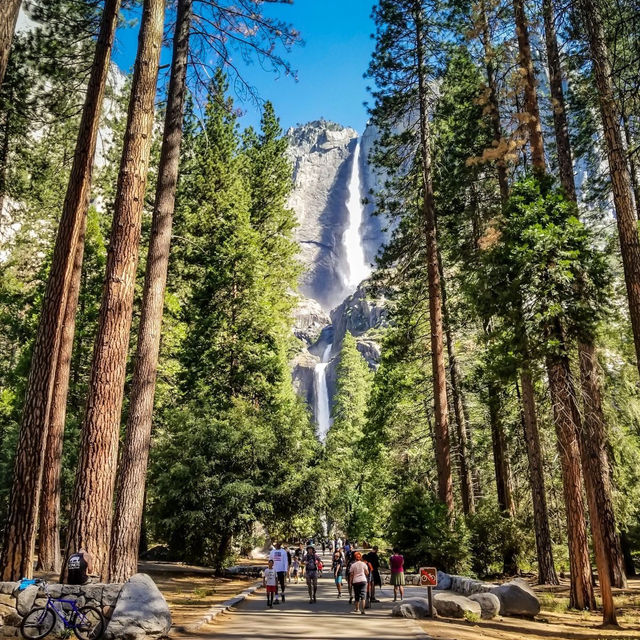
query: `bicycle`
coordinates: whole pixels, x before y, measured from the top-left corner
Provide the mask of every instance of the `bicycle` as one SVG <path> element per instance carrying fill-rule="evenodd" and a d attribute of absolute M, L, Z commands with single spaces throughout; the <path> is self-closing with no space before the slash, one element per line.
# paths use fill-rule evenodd
<path fill-rule="evenodd" d="M 23 637 L 29 640 L 37 640 L 45 637 L 52 632 L 58 618 L 64 626 L 65 631 L 72 631 L 79 640 L 97 640 L 103 636 L 106 624 L 103 614 L 98 608 L 91 606 L 86 606 L 78 608 L 76 600 L 61 598 L 53 598 L 48 591 L 48 584 L 44 582 L 38 582 L 47 596 L 47 602 L 45 606 L 33 607 L 22 620 L 20 627 L 20 631 Z"/>

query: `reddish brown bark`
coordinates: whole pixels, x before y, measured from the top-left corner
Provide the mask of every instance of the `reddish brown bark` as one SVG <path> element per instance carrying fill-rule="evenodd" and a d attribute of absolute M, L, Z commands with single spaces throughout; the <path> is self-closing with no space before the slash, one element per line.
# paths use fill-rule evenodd
<path fill-rule="evenodd" d="M 568 359 L 564 356 L 547 357 L 547 370 L 562 472 L 565 503 L 571 580 L 570 595 L 570 606 L 577 609 L 596 609 L 596 604 L 592 583 L 582 486 L 579 442 L 576 422 L 575 392 L 571 378 Z"/>
<path fill-rule="evenodd" d="M 166 285 L 181 143 L 189 43 L 189 33 L 192 11 L 192 0 L 179 0 L 174 38 L 173 57 L 157 183 L 150 242 L 148 254 L 141 315 L 126 437 L 120 463 L 119 480 L 112 534 L 109 567 L 109 581 L 124 582 L 137 571 L 137 561 L 144 504 L 146 475 L 152 426 L 152 419 L 165 289 Z"/>
<path fill-rule="evenodd" d="M 22 0 L 3 0 L 0 4 L 0 86 L 1 88 L 7 67 L 16 24 Z"/>
<path fill-rule="evenodd" d="M 586 336 L 578 343 L 581 388 L 584 407 L 584 422 L 580 434 L 583 471 L 590 509 L 592 529 L 599 526 L 599 549 L 606 554 L 613 584 L 621 588 L 626 586 L 626 577 L 624 569 L 624 561 L 616 528 L 609 474 L 609 463 L 606 448 L 607 425 L 602 406 L 602 394 L 596 367 L 595 348 L 592 336 Z M 543 0 L 543 13 L 552 102 L 554 107 L 554 126 L 561 183 L 568 197 L 577 205 L 577 201 L 573 170 L 572 154 L 562 84 L 562 72 L 554 24 L 555 20 L 552 0 Z M 605 611 L 613 610 L 613 602 L 605 604 Z M 592 536 L 596 547 L 596 535 L 595 530 Z"/>
<path fill-rule="evenodd" d="M 59 352 L 49 422 L 39 515 L 38 561 L 37 568 L 42 571 L 57 572 L 61 570 L 61 556 L 59 528 L 60 518 L 61 467 L 62 463 L 63 443 L 71 363 L 75 330 L 75 320 L 81 281 L 86 221 L 86 215 L 77 246 L 73 272 L 69 291 Z"/>
<path fill-rule="evenodd" d="M 414 23 L 416 39 L 416 53 L 418 69 L 418 93 L 420 128 L 420 144 L 423 199 L 422 212 L 427 254 L 427 277 L 428 277 L 432 370 L 434 392 L 435 438 L 435 452 L 438 482 L 438 497 L 445 504 L 452 517 L 454 508 L 450 452 L 449 424 L 445 365 L 442 308 L 442 296 L 438 263 L 438 245 L 436 233 L 436 218 L 431 166 L 429 112 L 428 114 L 424 43 L 424 26 L 422 22 L 422 4 L 416 1 L 414 12 Z"/>
<path fill-rule="evenodd" d="M 88 204 L 92 167 L 100 115 L 108 71 L 120 0 L 106 0 L 80 124 L 72 168 L 58 231 L 37 334 L 34 346 L 15 463 L 3 551 L 0 561 L 3 580 L 13 580 L 32 575 L 37 516 L 50 410 L 62 330 L 78 240 Z"/>
<path fill-rule="evenodd" d="M 611 77 L 611 69 L 608 50 L 599 5 L 592 0 L 577 0 L 577 4 L 581 11 L 589 46 L 598 96 L 602 123 L 610 174 L 623 265 L 638 367 L 640 371 L 640 241 L 633 204 L 629 171 L 617 113 Z"/>
<path fill-rule="evenodd" d="M 545 155 L 537 96 L 535 73 L 531 53 L 531 49 L 524 4 L 524 0 L 513 0 L 514 13 L 519 55 L 519 62 L 524 84 L 525 108 L 533 168 L 537 172 L 545 172 Z"/>
<path fill-rule="evenodd" d="M 164 0 L 145 0 L 143 10 L 116 196 L 107 261 L 105 283 L 102 298 L 88 392 L 86 415 L 84 420 L 66 551 L 67 556 L 83 546 L 92 556 L 95 571 L 103 580 L 107 578 L 113 495 L 116 471 L 120 420 L 130 333 L 136 272 L 138 261 L 142 214 L 152 136 L 155 97 L 164 19 Z"/>
<path fill-rule="evenodd" d="M 559 581 L 555 569 L 552 548 L 552 541 L 549 523 L 544 474 L 543 460 L 538 427 L 534 385 L 530 371 L 525 368 L 520 374 L 523 423 L 528 459 L 530 484 L 531 488 L 538 564 L 538 580 L 540 584 L 558 585 Z"/>

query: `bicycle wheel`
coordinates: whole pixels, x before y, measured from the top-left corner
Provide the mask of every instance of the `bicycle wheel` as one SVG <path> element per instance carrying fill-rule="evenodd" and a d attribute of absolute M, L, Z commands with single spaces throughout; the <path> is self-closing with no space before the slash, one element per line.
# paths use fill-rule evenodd
<path fill-rule="evenodd" d="M 38 607 L 30 610 L 28 614 L 23 618 L 20 627 L 20 632 L 24 638 L 35 640 L 46 637 L 51 632 L 55 624 L 56 620 L 54 612 L 45 607 Z"/>
<path fill-rule="evenodd" d="M 105 620 L 103 614 L 98 608 L 90 606 L 80 608 L 74 622 L 74 634 L 81 640 L 97 640 L 103 636 L 106 626 Z"/>

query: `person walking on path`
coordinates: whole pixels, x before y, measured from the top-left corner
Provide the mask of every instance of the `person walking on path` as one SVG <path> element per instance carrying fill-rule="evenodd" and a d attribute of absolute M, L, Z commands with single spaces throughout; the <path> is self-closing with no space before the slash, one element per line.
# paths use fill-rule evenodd
<path fill-rule="evenodd" d="M 305 552 L 302 541 L 299 545 L 294 554 L 299 561 L 300 567 L 299 574 L 301 578 L 304 578 L 304 572 Z"/>
<path fill-rule="evenodd" d="M 365 603 L 367 583 L 369 574 L 369 568 L 367 564 L 362 561 L 362 556 L 360 552 L 354 552 L 354 561 L 351 565 L 350 569 L 351 583 L 353 587 L 355 602 L 355 606 L 354 613 L 358 613 L 365 614 Z"/>
<path fill-rule="evenodd" d="M 346 571 L 345 571 L 347 582 L 349 594 L 349 604 L 353 603 L 353 587 L 351 577 L 350 568 L 354 561 L 354 553 L 345 553 L 345 563 Z"/>
<path fill-rule="evenodd" d="M 273 561 L 275 570 L 277 574 L 277 579 L 280 587 L 283 604 L 285 601 L 285 593 L 286 577 L 288 569 L 287 552 L 281 547 L 281 544 L 278 540 L 275 544 L 275 548 L 270 553 L 269 559 Z M 279 593 L 276 589 L 275 604 L 279 604 Z"/>
<path fill-rule="evenodd" d="M 342 593 L 342 589 L 343 575 L 342 575 L 344 563 L 340 551 L 336 551 L 333 555 L 332 564 L 332 570 L 338 594 L 337 598 L 341 598 Z"/>
<path fill-rule="evenodd" d="M 292 555 L 288 545 L 285 545 L 284 548 L 285 551 L 287 556 L 287 582 L 291 582 L 291 573 Z"/>
<path fill-rule="evenodd" d="M 274 568 L 274 561 L 269 558 L 268 566 L 263 573 L 263 586 L 266 587 L 267 607 L 272 608 L 273 606 L 274 596 L 277 591 L 277 573 Z"/>
<path fill-rule="evenodd" d="M 372 603 L 381 601 L 375 598 L 376 586 L 382 588 L 382 582 L 380 572 L 380 559 L 378 553 L 378 547 L 374 546 L 370 552 L 365 555 L 363 559 L 369 564 L 371 568 L 370 591 L 370 600 Z"/>
<path fill-rule="evenodd" d="M 391 583 L 394 590 L 394 602 L 397 601 L 397 594 L 399 590 L 400 598 L 403 601 L 405 580 L 404 571 L 404 558 L 400 553 L 399 549 L 395 548 L 393 550 L 393 554 L 390 559 Z"/>
<path fill-rule="evenodd" d="M 316 603 L 316 598 L 318 579 L 318 559 L 316 555 L 314 547 L 308 545 L 305 562 L 305 573 L 309 596 L 309 603 Z"/>

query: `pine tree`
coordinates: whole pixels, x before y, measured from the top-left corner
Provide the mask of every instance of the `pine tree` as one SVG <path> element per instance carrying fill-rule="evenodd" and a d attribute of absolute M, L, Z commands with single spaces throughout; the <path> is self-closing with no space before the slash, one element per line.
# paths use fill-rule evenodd
<path fill-rule="evenodd" d="M 147 0 L 144 4 L 120 170 L 101 307 L 90 381 L 67 543 L 66 557 L 82 546 L 92 554 L 96 572 L 106 580 L 111 526 L 112 503 L 116 470 L 120 419 L 131 322 L 136 269 L 138 260 L 141 218 L 154 121 L 154 104 L 164 20 L 164 3 L 160 0 Z"/>
<path fill-rule="evenodd" d="M 3 2 L 0 8 L 0 87 L 2 84 L 8 63 L 15 28 L 22 0 L 8 0 L 7 2 Z"/>
<path fill-rule="evenodd" d="M 146 474 L 151 433 L 158 357 L 173 218 L 181 144 L 192 7 L 192 0 L 181 0 L 178 6 L 174 38 L 171 79 L 169 85 L 161 154 L 159 162 L 155 201 L 147 263 L 138 341 L 126 435 L 120 465 L 116 503 L 110 549 L 109 578 L 111 582 L 123 582 L 136 572 L 140 530 L 143 514 Z"/>
<path fill-rule="evenodd" d="M 395 2 L 382 0 L 373 13 L 377 28 L 376 47 L 368 74 L 376 81 L 377 89 L 372 92 L 376 103 L 372 110 L 373 120 L 381 129 L 399 127 L 409 130 L 412 111 L 417 119 L 416 125 L 418 133 L 414 150 L 416 163 L 420 166 L 420 182 L 422 206 L 422 229 L 425 237 L 429 290 L 429 314 L 431 326 L 431 349 L 435 415 L 435 446 L 438 475 L 438 495 L 453 516 L 453 490 L 451 472 L 449 427 L 446 375 L 444 357 L 444 337 L 442 317 L 442 296 L 438 263 L 438 246 L 436 230 L 436 216 L 432 181 L 430 120 L 427 79 L 429 58 L 434 54 L 426 48 L 426 33 L 429 27 L 423 3 L 418 0 Z"/>
<path fill-rule="evenodd" d="M 88 202 L 91 171 L 97 136 L 98 124 L 119 8 L 119 0 L 108 0 L 105 5 L 74 155 L 74 160 L 62 214 L 33 352 L 15 465 L 13 485 L 1 562 L 4 579 L 15 579 L 32 574 L 33 556 L 42 473 L 51 403 L 62 334 L 62 330 L 78 243 Z"/>
<path fill-rule="evenodd" d="M 359 530 L 360 522 L 365 518 L 366 502 L 363 498 L 367 483 L 371 483 L 370 472 L 363 462 L 362 455 L 367 406 L 371 389 L 372 375 L 366 362 L 358 350 L 355 338 L 348 331 L 344 338 L 336 375 L 336 389 L 332 411 L 333 424 L 328 432 L 322 464 L 324 473 L 323 486 L 323 497 L 328 518 L 350 537 L 360 537 L 363 532 Z"/>

